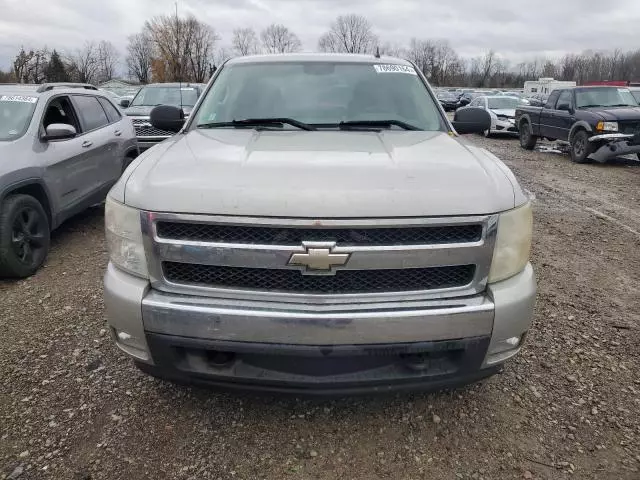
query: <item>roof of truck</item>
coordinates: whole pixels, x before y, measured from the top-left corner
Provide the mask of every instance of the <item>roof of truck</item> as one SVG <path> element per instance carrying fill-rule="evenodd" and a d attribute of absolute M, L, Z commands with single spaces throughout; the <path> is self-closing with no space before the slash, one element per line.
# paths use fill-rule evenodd
<path fill-rule="evenodd" d="M 237 57 L 232 59 L 227 62 L 228 65 L 239 64 L 264 63 L 291 62 L 322 62 L 345 63 L 393 64 L 409 66 L 413 66 L 409 61 L 394 57 L 386 56 L 377 57 L 373 55 L 359 54 L 319 53 L 297 53 L 293 54 L 276 54 L 245 56 Z"/>

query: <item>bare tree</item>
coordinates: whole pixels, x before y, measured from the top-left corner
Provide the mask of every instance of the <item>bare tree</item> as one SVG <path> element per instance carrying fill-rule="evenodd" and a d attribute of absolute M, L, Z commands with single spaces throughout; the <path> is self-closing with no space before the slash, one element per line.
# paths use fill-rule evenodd
<path fill-rule="evenodd" d="M 280 24 L 272 24 L 262 31 L 260 35 L 263 48 L 266 53 L 288 53 L 300 51 L 301 43 L 296 34 L 292 32 L 286 27 Z"/>
<path fill-rule="evenodd" d="M 214 62 L 219 65 L 223 64 L 224 62 L 233 57 L 233 49 L 228 46 L 222 46 L 218 48 L 214 55 Z"/>
<path fill-rule="evenodd" d="M 255 31 L 251 28 L 238 28 L 233 31 L 233 38 L 232 43 L 235 53 L 240 56 L 252 55 L 258 53 L 258 40 Z"/>
<path fill-rule="evenodd" d="M 108 41 L 103 40 L 98 43 L 97 48 L 98 71 L 96 81 L 100 83 L 110 80 L 116 76 L 116 71 L 119 60 L 119 55 L 114 45 Z"/>
<path fill-rule="evenodd" d="M 41 83 L 46 81 L 46 73 L 50 58 L 50 51 L 45 47 L 40 49 L 26 51 L 22 48 L 14 60 L 13 67 L 14 75 L 17 81 L 21 83 Z"/>
<path fill-rule="evenodd" d="M 162 16 L 153 18 L 145 23 L 145 30 L 152 39 L 157 51 L 158 55 L 154 62 L 157 71 L 162 63 L 163 77 L 163 81 L 174 81 L 183 80 L 183 62 L 186 56 L 187 50 L 187 39 L 184 38 L 184 25 L 178 16 Z"/>
<path fill-rule="evenodd" d="M 381 55 L 394 56 L 392 57 L 404 58 L 408 56 L 408 51 L 402 46 L 396 43 L 385 42 L 385 43 L 379 46 L 379 51 Z"/>
<path fill-rule="evenodd" d="M 434 64 L 435 52 L 435 47 L 434 43 L 428 40 L 422 40 L 413 38 L 410 43 L 408 54 L 408 59 L 412 61 L 422 72 L 427 78 L 431 78 L 432 69 Z"/>
<path fill-rule="evenodd" d="M 128 68 L 129 76 L 144 84 L 149 83 L 151 79 L 151 69 L 154 53 L 154 46 L 153 41 L 147 30 L 142 32 L 128 37 L 127 53 L 126 63 Z"/>
<path fill-rule="evenodd" d="M 319 50 L 326 52 L 357 53 L 372 53 L 377 44 L 378 40 L 373 32 L 370 22 L 363 16 L 352 14 L 340 16 L 331 24 L 329 31 L 321 36 L 319 42 Z"/>
<path fill-rule="evenodd" d="M 194 17 L 190 17 L 185 23 L 185 38 L 190 40 L 187 48 L 188 58 L 188 68 L 190 75 L 190 80 L 200 83 L 205 82 L 210 75 L 210 66 L 213 62 L 214 58 L 215 45 L 219 38 L 212 28 L 200 22 Z"/>
<path fill-rule="evenodd" d="M 28 65 L 32 58 L 34 53 L 34 51 L 26 52 L 23 46 L 20 51 L 16 57 L 13 64 L 14 75 L 19 83 L 28 83 L 27 72 Z"/>
<path fill-rule="evenodd" d="M 433 47 L 433 59 L 431 67 L 431 80 L 437 85 L 445 85 L 449 83 L 452 73 L 452 71 L 456 69 L 459 63 L 457 54 L 446 39 L 434 42 Z"/>
<path fill-rule="evenodd" d="M 488 81 L 495 71 L 496 63 L 496 56 L 494 50 L 489 50 L 481 60 L 481 70 L 480 87 L 485 86 L 488 82 Z"/>
<path fill-rule="evenodd" d="M 100 69 L 98 47 L 94 42 L 88 41 L 82 48 L 77 50 L 67 58 L 67 69 L 73 81 L 85 83 L 95 83 Z"/>
<path fill-rule="evenodd" d="M 183 19 L 177 16 L 160 16 L 148 21 L 145 26 L 145 31 L 152 40 L 156 54 L 151 63 L 152 71 L 156 71 L 156 76 L 166 81 L 191 81 L 204 82 L 209 74 L 215 46 L 218 38 L 213 29 L 192 16 Z"/>

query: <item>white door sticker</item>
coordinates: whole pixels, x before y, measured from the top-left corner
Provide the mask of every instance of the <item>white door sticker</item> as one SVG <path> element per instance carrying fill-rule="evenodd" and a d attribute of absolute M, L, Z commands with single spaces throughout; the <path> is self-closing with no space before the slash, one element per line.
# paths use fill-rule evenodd
<path fill-rule="evenodd" d="M 13 96 L 9 96 L 3 95 L 5 96 L 0 96 L 0 101 L 13 102 L 32 103 L 36 103 L 38 99 L 36 98 L 38 97 L 22 96 L 15 95 Z"/>
<path fill-rule="evenodd" d="M 374 68 L 377 73 L 401 73 L 413 75 L 417 75 L 417 73 L 413 67 L 403 65 L 389 64 L 373 64 Z"/>

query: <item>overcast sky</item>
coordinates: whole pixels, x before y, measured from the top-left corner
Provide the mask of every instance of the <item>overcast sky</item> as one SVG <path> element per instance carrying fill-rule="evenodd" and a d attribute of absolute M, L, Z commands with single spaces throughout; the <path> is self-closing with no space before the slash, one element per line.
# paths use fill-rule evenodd
<path fill-rule="evenodd" d="M 180 14 L 192 13 L 215 29 L 221 37 L 221 45 L 230 45 L 233 28 L 249 26 L 259 30 L 271 23 L 282 23 L 299 35 L 306 51 L 315 51 L 318 38 L 337 15 L 351 13 L 364 14 L 371 22 L 381 41 L 406 45 L 412 37 L 448 40 L 462 56 L 475 56 L 491 48 L 514 63 L 541 55 L 559 56 L 567 52 L 578 52 L 588 49 L 615 49 L 630 50 L 640 48 L 640 38 L 637 32 L 640 25 L 640 2 L 633 0 L 543 0 L 530 1 L 458 0 L 450 2 L 442 0 L 179 0 Z M 109 40 L 124 54 L 127 36 L 140 30 L 145 20 L 155 15 L 173 13 L 175 6 L 174 0 L 0 0 L 0 68 L 7 69 L 21 44 L 28 48 L 37 48 L 43 45 L 63 51 L 70 51 L 80 46 L 87 40 Z"/>

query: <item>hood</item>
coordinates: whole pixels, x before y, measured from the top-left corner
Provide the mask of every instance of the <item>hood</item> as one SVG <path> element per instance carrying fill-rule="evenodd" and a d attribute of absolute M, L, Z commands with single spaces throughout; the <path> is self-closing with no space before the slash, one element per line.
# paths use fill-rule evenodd
<path fill-rule="evenodd" d="M 521 189 L 509 177 L 507 168 L 484 150 L 466 145 L 445 132 L 347 132 L 325 131 L 316 132 L 290 131 L 283 132 L 246 130 L 212 129 L 191 131 L 185 135 L 177 135 L 149 152 L 127 180 L 123 198 L 127 204 L 142 209 L 155 211 L 250 216 L 325 218 L 408 217 L 462 215 L 493 213 L 513 208 L 515 191 Z"/>
<path fill-rule="evenodd" d="M 154 107 L 155 106 L 133 106 L 124 110 L 124 113 L 128 116 L 149 116 Z M 193 107 L 189 106 L 183 106 L 183 110 L 187 116 L 192 111 Z"/>
<path fill-rule="evenodd" d="M 515 109 L 491 109 L 491 111 L 497 115 L 500 115 L 505 116 L 511 118 L 515 118 Z"/>
<path fill-rule="evenodd" d="M 599 108 L 585 109 L 599 116 L 605 121 L 640 121 L 640 107 L 611 107 L 607 108 L 601 107 L 597 107 Z"/>

